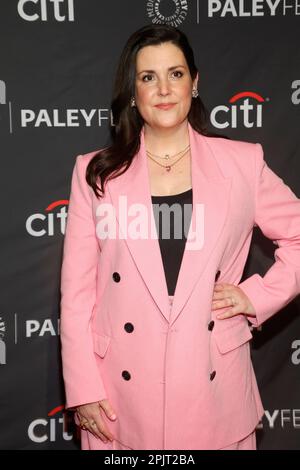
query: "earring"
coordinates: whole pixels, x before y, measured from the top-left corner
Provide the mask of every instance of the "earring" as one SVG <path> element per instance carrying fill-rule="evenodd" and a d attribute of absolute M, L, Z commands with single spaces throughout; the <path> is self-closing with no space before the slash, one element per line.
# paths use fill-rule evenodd
<path fill-rule="evenodd" d="M 197 98 L 199 95 L 198 90 L 197 89 L 193 89 L 192 92 L 192 96 L 193 98 Z"/>
<path fill-rule="evenodd" d="M 131 106 L 132 107 L 136 107 L 135 97 L 132 97 L 130 102 Z"/>

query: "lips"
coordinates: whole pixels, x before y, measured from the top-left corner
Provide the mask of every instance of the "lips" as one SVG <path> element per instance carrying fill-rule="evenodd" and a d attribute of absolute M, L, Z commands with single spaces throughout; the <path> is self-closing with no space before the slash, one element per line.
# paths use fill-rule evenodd
<path fill-rule="evenodd" d="M 170 109 L 175 106 L 175 103 L 165 103 L 163 104 L 159 104 L 154 107 L 156 107 L 160 109 L 166 110 Z"/>

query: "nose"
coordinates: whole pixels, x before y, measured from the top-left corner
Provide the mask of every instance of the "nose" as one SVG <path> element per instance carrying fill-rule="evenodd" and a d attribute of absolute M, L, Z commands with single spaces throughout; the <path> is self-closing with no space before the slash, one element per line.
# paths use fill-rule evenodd
<path fill-rule="evenodd" d="M 169 83 L 167 79 L 160 79 L 158 83 L 158 92 L 160 96 L 165 96 L 169 94 L 170 92 L 169 87 Z"/>

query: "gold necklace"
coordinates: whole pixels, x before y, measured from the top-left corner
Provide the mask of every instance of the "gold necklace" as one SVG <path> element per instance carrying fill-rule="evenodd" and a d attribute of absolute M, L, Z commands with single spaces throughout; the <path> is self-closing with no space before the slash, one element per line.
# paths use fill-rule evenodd
<path fill-rule="evenodd" d="M 175 165 L 178 161 L 182 159 L 185 154 L 189 151 L 189 146 L 186 151 L 172 164 L 166 166 L 161 164 L 148 155 L 148 157 L 152 160 L 157 164 L 161 166 L 166 169 L 167 173 L 168 172 L 172 169 L 170 168 Z"/>
<path fill-rule="evenodd" d="M 173 158 L 190 148 L 190 145 L 187 146 L 187 147 L 182 150 L 171 156 L 168 154 L 164 154 L 166 155 L 162 157 L 151 153 L 151 152 L 146 150 L 146 152 L 147 154 L 152 156 L 153 157 L 163 159 L 167 159 L 167 160 L 171 158 Z"/>

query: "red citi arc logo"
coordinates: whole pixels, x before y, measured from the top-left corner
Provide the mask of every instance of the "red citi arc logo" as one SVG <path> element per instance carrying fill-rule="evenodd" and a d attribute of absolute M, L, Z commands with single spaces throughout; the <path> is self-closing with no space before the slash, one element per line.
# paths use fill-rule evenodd
<path fill-rule="evenodd" d="M 254 92 L 250 92 L 248 91 L 246 92 L 241 92 L 233 96 L 229 101 L 231 103 L 233 103 L 237 101 L 242 98 L 249 97 L 251 97 L 255 99 L 259 102 L 263 102 L 265 101 L 263 97 L 262 97 L 258 94 Z"/>
<path fill-rule="evenodd" d="M 229 99 L 230 106 L 222 105 L 217 106 L 212 110 L 210 116 L 211 122 L 217 129 L 223 129 L 228 127 L 235 128 L 241 127 L 250 128 L 258 128 L 262 127 L 262 115 L 263 105 L 267 100 L 257 93 L 250 91 L 245 91 L 237 93 Z"/>
<path fill-rule="evenodd" d="M 59 406 L 54 408 L 48 413 L 48 417 L 51 417 L 60 412 L 64 410 L 64 406 L 62 405 Z"/>
<path fill-rule="evenodd" d="M 62 199 L 53 202 L 47 206 L 44 213 L 36 213 L 29 216 L 26 221 L 26 231 L 32 236 L 37 237 L 41 237 L 46 235 L 50 236 L 54 236 L 58 229 L 61 234 L 65 234 L 66 223 L 67 217 L 67 207 L 70 201 L 66 199 Z"/>
<path fill-rule="evenodd" d="M 72 441 L 73 435 L 66 432 L 65 429 L 65 425 L 64 406 L 61 405 L 54 408 L 48 413 L 47 418 L 38 418 L 34 420 L 29 424 L 28 429 L 28 436 L 30 440 L 36 443 L 43 443 L 47 441 L 54 442 L 58 440 L 62 439 L 66 441 Z"/>

